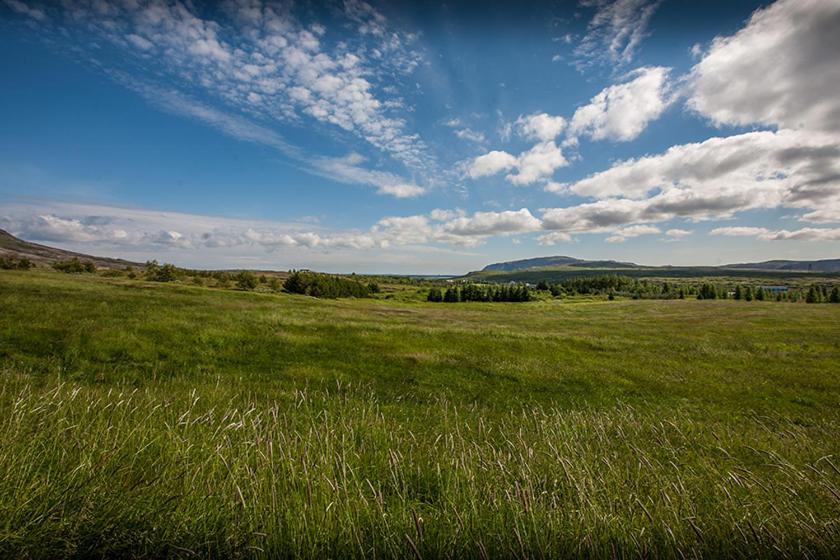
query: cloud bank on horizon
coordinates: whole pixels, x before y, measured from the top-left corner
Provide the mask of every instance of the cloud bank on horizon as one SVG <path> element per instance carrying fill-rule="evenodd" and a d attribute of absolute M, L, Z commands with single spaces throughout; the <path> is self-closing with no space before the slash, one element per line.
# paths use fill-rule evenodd
<path fill-rule="evenodd" d="M 21 89 L 50 87 L 49 61 L 58 59 L 64 73 L 91 82 L 91 75 L 125 93 L 112 106 L 95 109 L 109 122 L 143 132 L 132 158 L 153 162 L 155 141 L 169 130 L 143 127 L 143 111 L 156 111 L 187 123 L 196 138 L 156 171 L 160 183 L 132 184 L 130 164 L 114 167 L 100 152 L 83 150 L 84 169 L 107 161 L 112 174 L 92 192 L 78 185 L 89 178 L 75 165 L 55 165 L 43 142 L 58 122 L 40 118 L 38 103 L 21 96 L 1 114 L 30 132 L 24 138 L 0 131 L 3 145 L 15 145 L 16 156 L 0 161 L 0 227 L 28 239 L 100 253 L 157 256 L 193 265 L 317 266 L 333 270 L 462 271 L 469 264 L 546 252 L 545 245 L 577 244 L 574 252 L 663 263 L 723 254 L 740 261 L 763 255 L 833 256 L 840 235 L 840 0 L 780 0 L 733 17 L 732 33 L 701 36 L 681 52 L 656 39 L 658 29 L 671 26 L 675 5 L 649 0 L 584 0 L 542 27 L 530 21 L 509 21 L 510 45 L 490 25 L 444 9 L 423 14 L 352 0 L 333 3 L 322 9 L 256 0 L 233 0 L 211 5 L 153 0 L 93 0 L 59 4 L 25 0 L 0 0 L 0 22 L 10 33 L 5 43 L 39 50 L 43 59 Z M 238 143 L 255 163 L 236 172 L 234 184 L 186 187 L 172 179 L 190 159 L 203 158 L 208 135 Z M 248 193 L 249 183 L 267 179 L 273 184 L 256 203 Z M 53 111 L 72 111 L 73 100 L 52 95 Z M 172 188 L 184 189 L 182 198 L 168 208 L 155 201 L 172 199 Z M 0 63 L 10 82 L 17 68 L 8 58 Z M 523 27 L 534 37 L 520 40 Z"/>

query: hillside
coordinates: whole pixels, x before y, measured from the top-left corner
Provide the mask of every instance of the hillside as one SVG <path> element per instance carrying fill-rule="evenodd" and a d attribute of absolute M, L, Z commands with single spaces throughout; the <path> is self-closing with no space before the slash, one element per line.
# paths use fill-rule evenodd
<path fill-rule="evenodd" d="M 560 281 L 568 278 L 606 274 L 617 274 L 635 277 L 685 278 L 698 277 L 719 277 L 794 278 L 818 275 L 833 276 L 840 273 L 840 259 L 815 260 L 811 261 L 773 260 L 763 262 L 730 264 L 719 266 L 649 266 L 610 260 L 588 260 L 565 256 L 550 256 L 495 263 L 488 265 L 479 271 L 470 272 L 464 277 L 497 282 L 517 281 L 515 282 Z"/>
<path fill-rule="evenodd" d="M 57 261 L 76 258 L 92 262 L 99 268 L 122 268 L 126 266 L 143 267 L 143 263 L 137 263 L 121 259 L 93 256 L 55 248 L 26 241 L 17 237 L 0 228 L 0 257 L 27 258 L 37 265 L 48 266 Z"/>
<path fill-rule="evenodd" d="M 639 266 L 633 263 L 624 262 L 609 260 L 596 261 L 586 260 L 565 256 L 551 256 L 547 257 L 541 257 L 512 261 L 496 263 L 485 266 L 481 271 L 509 271 L 549 267 L 567 266 L 591 268 L 634 268 Z"/>
<path fill-rule="evenodd" d="M 723 268 L 740 269 L 765 270 L 794 271 L 821 272 L 840 272 L 840 259 L 826 259 L 822 260 L 806 261 L 784 260 L 775 260 L 753 263 L 743 263 L 727 265 Z"/>

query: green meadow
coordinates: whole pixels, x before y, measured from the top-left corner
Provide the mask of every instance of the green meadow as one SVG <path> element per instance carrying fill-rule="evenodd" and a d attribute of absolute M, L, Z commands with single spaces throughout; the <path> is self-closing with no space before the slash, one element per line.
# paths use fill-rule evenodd
<path fill-rule="evenodd" d="M 321 300 L 304 296 L 38 271 L 0 271 L 0 556 L 21 558 L 120 557 L 628 558 L 840 557 L 840 309 L 833 305 L 721 300 L 542 299 L 526 303 L 426 303 L 416 288 L 393 286 L 389 298 Z"/>

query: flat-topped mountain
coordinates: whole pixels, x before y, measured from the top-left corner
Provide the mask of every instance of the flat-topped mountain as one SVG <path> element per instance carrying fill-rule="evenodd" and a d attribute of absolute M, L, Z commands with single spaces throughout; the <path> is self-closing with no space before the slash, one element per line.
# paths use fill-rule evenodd
<path fill-rule="evenodd" d="M 566 256 L 550 256 L 548 257 L 541 257 L 490 264 L 483 268 L 482 271 L 509 271 L 548 267 L 569 266 L 591 268 L 634 268 L 639 266 L 633 263 L 610 260 L 587 260 Z"/>

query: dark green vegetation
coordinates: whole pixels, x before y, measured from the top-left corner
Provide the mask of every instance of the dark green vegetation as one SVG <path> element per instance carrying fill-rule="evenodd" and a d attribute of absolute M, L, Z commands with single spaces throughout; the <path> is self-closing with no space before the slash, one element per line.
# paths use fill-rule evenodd
<path fill-rule="evenodd" d="M 36 271 L 1 271 L 0 290 L 0 557 L 202 556 L 403 557 L 788 557 L 837 558 L 840 552 L 840 319 L 837 306 L 721 300 L 542 299 L 526 303 L 429 304 L 421 301 L 429 287 L 383 285 L 381 298 L 322 300 L 270 291 L 268 278 L 253 291 L 199 287 L 187 281 L 160 282 Z"/>
<path fill-rule="evenodd" d="M 524 302 L 531 301 L 532 297 L 529 288 L 524 284 L 496 286 L 467 283 L 460 286 L 454 285 L 442 290 L 437 287 L 430 288 L 426 299 L 430 302 L 445 302 L 449 303 L 466 302 Z"/>
<path fill-rule="evenodd" d="M 815 272 L 784 270 L 767 270 L 708 267 L 655 267 L 619 268 L 567 266 L 505 271 L 484 271 L 472 272 L 462 278 L 468 281 L 501 283 L 514 282 L 526 282 L 535 284 L 541 281 L 554 283 L 576 278 L 589 278 L 597 276 L 614 275 L 639 279 L 684 280 L 712 279 L 716 282 L 736 283 L 750 281 L 770 283 L 829 282 L 840 282 L 840 272 Z"/>
<path fill-rule="evenodd" d="M 308 295 L 314 297 L 335 299 L 345 297 L 367 297 L 378 291 L 378 284 L 365 284 L 354 279 L 333 275 L 304 271 L 293 271 L 285 281 L 282 287 L 289 293 Z"/>

